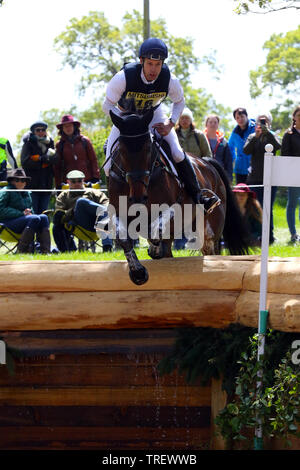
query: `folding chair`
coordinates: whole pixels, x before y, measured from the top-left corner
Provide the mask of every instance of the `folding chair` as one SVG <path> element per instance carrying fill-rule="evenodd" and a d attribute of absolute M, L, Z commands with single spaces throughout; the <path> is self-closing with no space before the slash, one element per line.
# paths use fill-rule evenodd
<path fill-rule="evenodd" d="M 5 226 L 5 225 L 6 224 L 0 223 L 0 249 L 5 247 L 6 251 L 5 254 L 16 252 L 17 246 L 22 234 L 13 232 L 12 230 Z M 9 244 L 14 244 L 11 246 L 7 245 Z"/>
<path fill-rule="evenodd" d="M 78 247 L 79 251 L 86 251 L 90 250 L 95 253 L 97 247 L 102 248 L 102 246 L 96 232 L 91 231 L 86 229 L 79 225 L 73 225 L 65 222 L 64 227 L 74 235 L 78 240 Z"/>

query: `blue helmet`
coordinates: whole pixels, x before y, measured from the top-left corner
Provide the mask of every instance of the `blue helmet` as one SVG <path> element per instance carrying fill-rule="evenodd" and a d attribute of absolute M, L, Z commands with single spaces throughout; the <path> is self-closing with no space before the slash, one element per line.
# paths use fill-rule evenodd
<path fill-rule="evenodd" d="M 157 38 L 149 38 L 144 41 L 140 47 L 139 52 L 139 57 L 152 59 L 155 60 L 163 60 L 167 58 L 168 56 L 168 49 L 166 45 L 161 39 Z"/>

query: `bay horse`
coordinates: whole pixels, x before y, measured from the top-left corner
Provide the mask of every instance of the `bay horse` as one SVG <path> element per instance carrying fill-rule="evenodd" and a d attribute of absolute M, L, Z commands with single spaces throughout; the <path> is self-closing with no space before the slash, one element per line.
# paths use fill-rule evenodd
<path fill-rule="evenodd" d="M 191 217 L 194 225 L 196 214 L 195 205 L 187 191 L 166 162 L 166 158 L 154 142 L 148 127 L 153 117 L 153 108 L 142 115 L 129 112 L 120 115 L 110 111 L 110 115 L 113 123 L 121 131 L 115 149 L 111 154 L 112 159 L 108 187 L 110 204 L 115 209 L 116 238 L 117 242 L 124 251 L 129 267 L 129 275 L 134 284 L 141 285 L 148 281 L 148 272 L 138 259 L 134 249 L 133 239 L 129 236 L 126 223 L 121 219 L 120 210 L 120 196 L 125 197 L 129 209 L 132 204 L 142 204 L 151 214 L 151 207 L 156 204 L 166 204 L 170 206 L 176 203 L 184 209 L 188 203 L 193 209 Z M 214 209 L 212 213 L 204 216 L 204 242 L 201 250 L 203 255 L 209 255 L 220 254 L 220 243 L 222 235 L 230 255 L 242 255 L 248 253 L 248 237 L 237 203 L 228 178 L 224 170 L 216 160 L 211 158 L 197 158 L 190 156 L 193 165 L 201 188 L 214 191 L 221 200 L 221 204 Z M 172 257 L 172 244 L 175 234 L 171 231 L 167 238 L 162 235 L 152 238 L 149 230 L 147 238 L 149 244 L 148 253 L 151 258 L 156 259 L 167 257 Z M 133 220 L 126 212 L 127 222 Z M 149 214 L 148 224 L 150 228 L 151 220 Z"/>

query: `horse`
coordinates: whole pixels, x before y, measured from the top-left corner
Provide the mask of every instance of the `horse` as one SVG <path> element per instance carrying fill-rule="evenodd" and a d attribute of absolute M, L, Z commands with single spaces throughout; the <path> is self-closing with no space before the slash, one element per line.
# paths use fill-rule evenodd
<path fill-rule="evenodd" d="M 128 223 L 134 219 L 128 216 L 130 207 L 134 204 L 139 204 L 147 210 L 148 217 L 147 222 L 150 228 L 152 220 L 150 216 L 152 208 L 156 205 L 166 204 L 168 208 L 176 204 L 180 206 L 184 212 L 186 207 L 192 207 L 190 214 L 192 224 L 195 229 L 196 207 L 188 192 L 174 172 L 164 152 L 162 152 L 149 129 L 149 125 L 153 117 L 153 108 L 141 115 L 134 112 L 127 112 L 119 115 L 110 110 L 110 114 L 113 124 L 120 130 L 120 135 L 111 156 L 112 160 L 108 181 L 108 188 L 110 204 L 115 210 L 116 241 L 124 251 L 128 263 L 130 280 L 137 285 L 141 285 L 147 282 L 149 276 L 146 268 L 140 263 L 135 252 L 133 240 L 128 233 Z M 211 255 L 220 254 L 221 238 L 223 237 L 226 246 L 230 254 L 241 255 L 248 253 L 248 236 L 229 180 L 222 166 L 215 159 L 190 156 L 200 187 L 206 190 L 216 192 L 222 203 L 214 209 L 212 213 L 204 215 L 204 241 L 201 250 L 203 255 Z M 161 232 L 154 237 L 149 229 L 147 233 L 147 240 L 149 245 L 148 254 L 153 259 L 172 257 L 172 244 L 174 237 L 174 223 L 167 237 Z M 127 221 L 122 220 L 120 209 L 120 199 L 122 195 L 125 199 L 128 206 Z"/>

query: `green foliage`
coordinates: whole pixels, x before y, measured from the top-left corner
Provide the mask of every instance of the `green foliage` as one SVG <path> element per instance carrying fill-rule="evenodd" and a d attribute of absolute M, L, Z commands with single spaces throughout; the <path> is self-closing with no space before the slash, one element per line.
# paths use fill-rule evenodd
<path fill-rule="evenodd" d="M 55 39 L 55 49 L 63 56 L 63 64 L 80 70 L 82 76 L 80 87 L 81 94 L 90 86 L 96 86 L 99 94 L 99 88 L 107 84 L 114 74 L 120 70 L 125 62 L 137 61 L 139 48 L 143 40 L 143 17 L 136 9 L 131 13 L 127 12 L 124 16 L 122 28 L 111 26 L 106 19 L 103 12 L 92 12 L 80 19 L 72 18 L 65 31 Z M 223 117 L 222 126 L 225 131 L 229 131 L 230 109 L 217 104 L 211 95 L 206 93 L 205 89 L 194 89 L 189 85 L 191 73 L 202 65 L 208 66 L 215 79 L 220 76 L 220 67 L 216 64 L 215 51 L 210 51 L 201 59 L 193 53 L 193 38 L 173 36 L 168 32 L 166 20 L 159 18 L 151 22 L 151 35 L 161 38 L 167 43 L 169 50 L 169 56 L 167 62 L 170 69 L 177 77 L 183 86 L 187 103 L 194 112 L 196 122 L 202 125 L 205 115 L 212 112 L 218 112 Z M 101 126 L 106 127 L 110 125 L 110 121 L 104 114 L 102 110 L 103 99 L 98 99 L 91 108 L 81 113 L 82 121 L 87 126 L 95 128 Z"/>
<path fill-rule="evenodd" d="M 211 378 L 218 378 L 223 377 L 223 388 L 230 396 L 234 390 L 234 382 L 238 369 L 237 362 L 244 350 L 247 350 L 249 337 L 257 330 L 251 328 L 233 324 L 226 329 L 206 328 L 187 328 L 177 330 L 177 338 L 172 351 L 159 363 L 158 370 L 161 375 L 169 373 L 178 368 L 179 372 L 184 373 L 188 383 L 193 383 L 196 379 L 200 378 L 203 385 L 207 384 Z"/>
<path fill-rule="evenodd" d="M 237 14 L 258 13 L 268 13 L 291 8 L 296 9 L 300 9 L 299 0 L 283 0 L 279 1 L 267 0 L 250 0 L 244 1 L 238 0 L 234 0 L 237 5 L 234 10 Z"/>
<path fill-rule="evenodd" d="M 83 74 L 80 89 L 82 93 L 91 85 L 101 85 L 108 82 L 122 67 L 125 62 L 138 60 L 138 51 L 143 39 L 143 17 L 136 9 L 131 13 L 127 12 L 123 18 L 123 27 L 120 29 L 109 24 L 103 12 L 92 11 L 80 19 L 72 18 L 65 31 L 55 38 L 54 44 L 57 52 L 63 56 L 63 65 L 69 65 L 72 69 L 81 68 Z M 164 19 L 160 18 L 150 22 L 151 33 L 167 42 L 171 53 L 168 62 L 170 68 L 183 83 L 187 83 L 192 68 L 198 67 L 201 61 L 193 53 L 193 40 L 189 38 L 182 38 L 168 34 L 167 25 Z M 203 59 L 214 68 L 215 64 L 211 57 Z"/>
<path fill-rule="evenodd" d="M 266 63 L 254 71 L 250 71 L 250 95 L 254 98 L 262 94 L 265 89 L 270 88 L 270 95 L 273 95 L 274 87 L 278 86 L 287 93 L 299 94 L 299 88 L 300 82 L 299 78 L 300 60 L 299 50 L 300 36 L 300 25 L 296 30 L 290 31 L 285 34 L 281 33 L 272 35 L 270 39 L 266 41 L 263 47 L 267 52 L 267 56 Z"/>
<path fill-rule="evenodd" d="M 228 447 L 234 447 L 234 442 L 238 441 L 248 448 L 252 446 L 250 438 L 254 435 L 254 430 L 259 422 L 262 428 L 263 436 L 283 438 L 287 444 L 290 434 L 298 434 L 298 417 L 300 382 L 300 371 L 290 361 L 291 355 L 290 350 L 293 340 L 300 335 L 278 332 L 269 330 L 267 334 L 264 356 L 257 360 L 257 350 L 260 337 L 256 334 L 250 340 L 250 353 L 243 353 L 238 363 L 240 367 L 236 380 L 235 396 L 218 415 L 215 420 L 220 432 L 225 439 Z M 258 380 L 262 383 L 258 388 L 257 384 Z"/>
<path fill-rule="evenodd" d="M 260 339 L 256 329 L 233 324 L 224 329 L 204 328 L 189 328 L 177 330 L 177 339 L 171 352 L 159 363 L 158 368 L 160 375 L 167 374 L 177 369 L 180 373 L 184 373 L 187 383 L 193 383 L 198 379 L 202 385 L 207 385 L 211 378 L 222 378 L 222 385 L 228 396 L 228 404 L 219 414 L 216 419 L 216 423 L 222 436 L 226 439 L 228 447 L 233 447 L 236 441 L 242 442 L 246 446 L 252 446 L 250 438 L 253 434 L 259 418 L 265 436 L 284 438 L 288 442 L 288 435 L 298 433 L 298 414 L 300 383 L 300 372 L 290 361 L 290 349 L 294 340 L 300 338 L 300 333 L 288 333 L 271 330 L 267 330 L 264 356 L 257 360 L 257 352 Z M 258 378 L 261 382 L 261 387 L 257 387 Z"/>
<path fill-rule="evenodd" d="M 273 131 L 279 131 L 281 136 L 282 136 L 285 131 L 291 126 L 292 122 L 292 112 L 295 107 L 295 102 L 291 99 L 286 99 L 284 103 L 279 104 L 274 108 L 270 110 L 273 117 L 272 126 Z"/>

